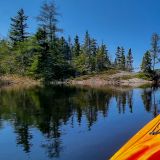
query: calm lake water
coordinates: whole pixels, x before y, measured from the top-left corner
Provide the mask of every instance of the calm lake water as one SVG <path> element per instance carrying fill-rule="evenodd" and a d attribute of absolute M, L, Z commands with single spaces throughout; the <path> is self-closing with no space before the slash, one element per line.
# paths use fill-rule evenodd
<path fill-rule="evenodd" d="M 22 89 L 18 90 L 0 90 L 0 159 L 3 160 L 79 160 L 107 160 L 112 155 L 130 138 L 141 128 L 148 122 L 158 114 L 160 107 L 160 89 L 156 88 L 147 88 L 130 90 L 118 89 L 120 90 L 104 89 L 97 89 L 79 88 L 69 87 L 52 86 L 44 88 L 37 87 L 25 90 Z"/>

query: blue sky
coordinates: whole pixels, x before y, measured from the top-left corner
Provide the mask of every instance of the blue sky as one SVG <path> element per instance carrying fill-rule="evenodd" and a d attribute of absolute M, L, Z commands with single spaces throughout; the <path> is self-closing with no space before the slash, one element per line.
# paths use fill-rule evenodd
<path fill-rule="evenodd" d="M 117 46 L 124 46 L 126 49 L 126 51 L 131 47 L 133 51 L 135 61 L 133 66 L 138 67 L 141 61 L 143 54 L 146 50 L 150 48 L 150 41 L 152 33 L 156 32 L 160 34 L 160 1 L 156 0 L 56 0 L 58 11 L 62 15 L 59 18 L 59 27 L 64 29 L 63 35 L 66 37 L 70 36 L 73 37 L 77 34 L 81 37 L 81 41 L 84 36 L 85 31 L 88 30 L 91 36 L 97 39 L 99 43 L 103 42 L 107 44 L 109 50 L 112 58 L 114 58 L 114 54 Z M 32 34 L 36 30 L 37 24 L 35 18 L 38 15 L 41 4 L 44 0 L 0 0 L 0 35 L 7 36 L 9 28 L 10 21 L 10 17 L 15 16 L 18 9 L 23 8 L 29 17 L 28 23 L 29 25 L 29 30 Z"/>

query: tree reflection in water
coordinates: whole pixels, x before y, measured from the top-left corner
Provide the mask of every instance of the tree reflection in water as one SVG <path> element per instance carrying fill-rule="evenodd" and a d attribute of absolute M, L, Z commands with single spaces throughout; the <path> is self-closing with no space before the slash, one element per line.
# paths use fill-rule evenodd
<path fill-rule="evenodd" d="M 31 152 L 32 146 L 32 142 L 33 136 L 30 128 L 35 127 L 42 133 L 46 140 L 41 146 L 47 153 L 49 158 L 58 157 L 63 150 L 63 143 L 61 137 L 63 133 L 61 129 L 63 125 L 70 123 L 74 128 L 74 119 L 76 118 L 78 124 L 81 125 L 82 121 L 82 117 L 85 116 L 87 120 L 88 130 L 91 130 L 92 126 L 98 119 L 98 115 L 101 114 L 105 117 L 107 117 L 109 113 L 108 112 L 110 107 L 112 107 L 110 104 L 112 99 L 116 100 L 118 111 L 120 114 L 124 114 L 128 106 L 130 113 L 134 113 L 133 106 L 133 90 L 128 90 L 120 91 L 109 89 L 104 90 L 92 89 L 84 89 L 82 88 L 68 87 L 53 86 L 44 88 L 38 87 L 32 89 L 22 90 L 24 89 L 16 90 L 0 90 L 0 115 L 1 119 L 8 121 L 13 125 L 17 138 L 17 145 L 20 145 L 26 153 Z M 146 111 L 153 112 L 153 115 L 156 116 L 158 112 L 158 103 L 156 100 L 156 88 L 152 88 L 148 89 L 142 89 L 142 98 Z M 2 126 L 1 122 L 0 126 Z"/>
<path fill-rule="evenodd" d="M 159 100 L 158 97 L 159 96 L 158 93 L 158 89 L 157 87 L 154 87 L 150 88 L 145 88 L 143 91 L 141 97 L 142 95 L 142 98 L 145 108 L 147 112 L 152 112 L 154 117 L 156 117 L 158 115 L 159 109 L 159 104 L 160 104 L 158 100 Z"/>

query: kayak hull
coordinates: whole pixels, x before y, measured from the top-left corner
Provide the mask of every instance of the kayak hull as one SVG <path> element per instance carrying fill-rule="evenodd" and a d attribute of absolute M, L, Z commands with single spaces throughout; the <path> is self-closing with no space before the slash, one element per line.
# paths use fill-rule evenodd
<path fill-rule="evenodd" d="M 112 160 L 160 160 L 160 115 L 159 115 L 151 121 L 134 136 L 116 153 L 109 159 Z"/>

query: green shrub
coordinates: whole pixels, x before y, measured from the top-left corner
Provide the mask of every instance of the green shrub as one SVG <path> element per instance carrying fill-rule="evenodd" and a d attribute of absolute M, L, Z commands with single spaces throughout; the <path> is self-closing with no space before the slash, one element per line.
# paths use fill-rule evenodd
<path fill-rule="evenodd" d="M 134 77 L 146 80 L 152 80 L 152 77 L 148 74 L 141 72 L 140 72 Z"/>

